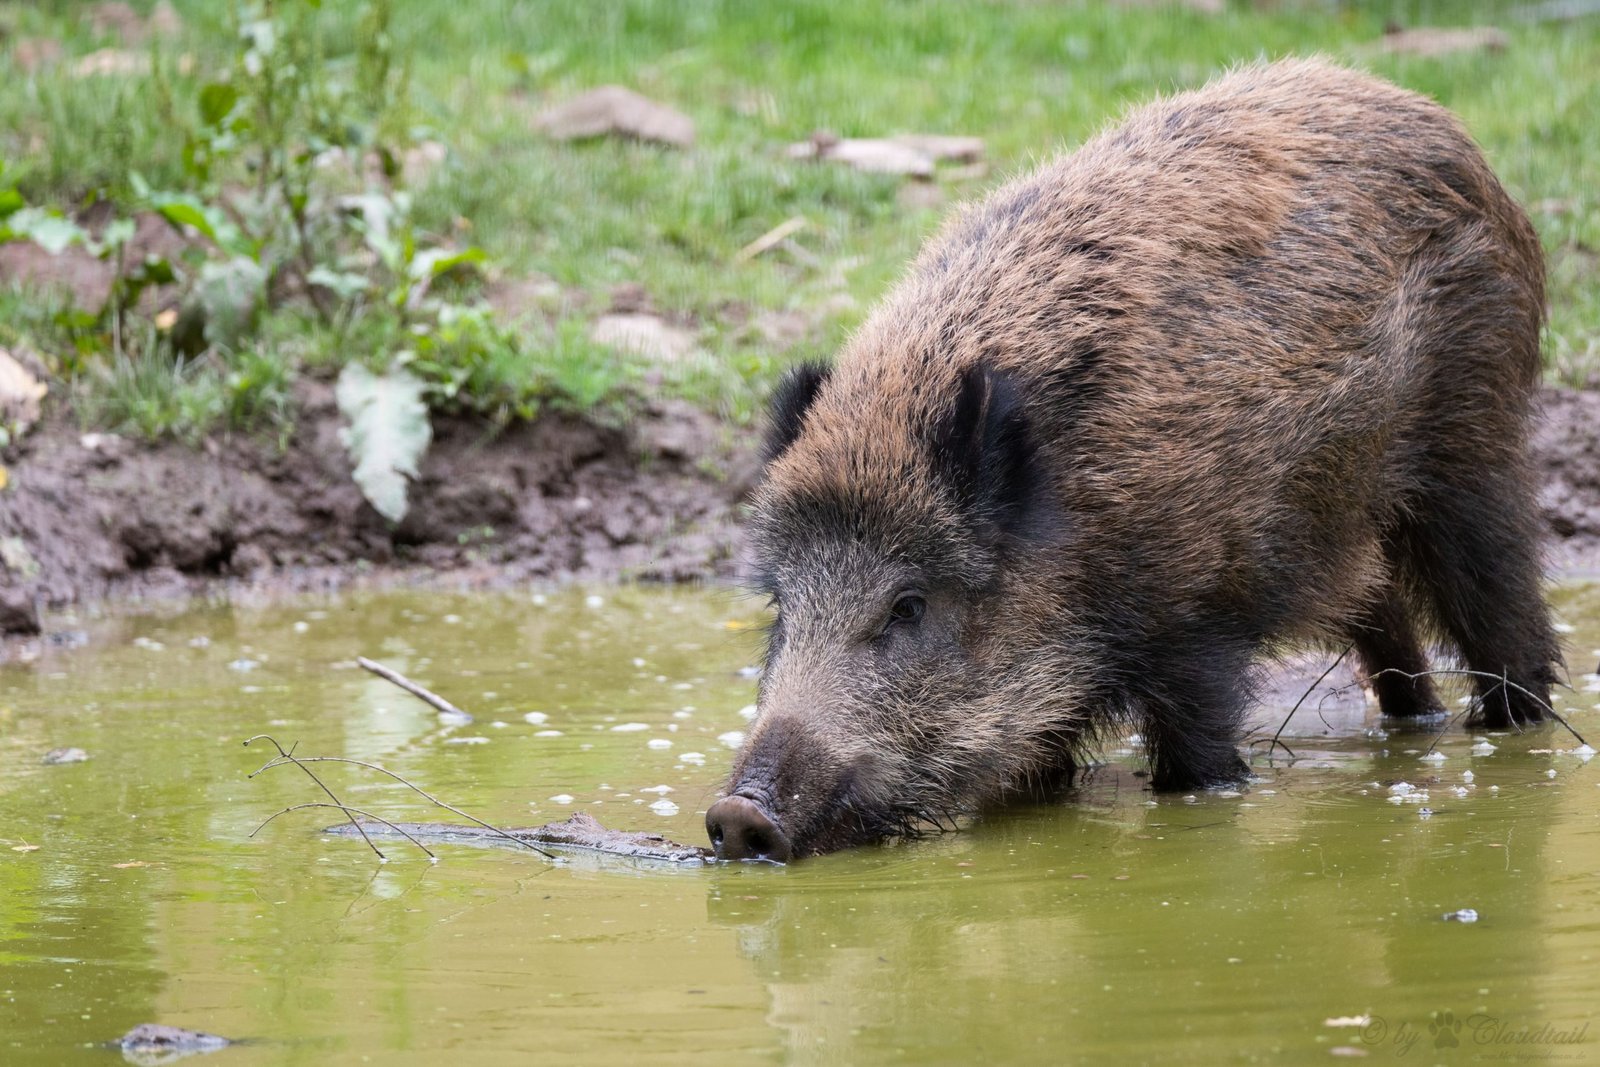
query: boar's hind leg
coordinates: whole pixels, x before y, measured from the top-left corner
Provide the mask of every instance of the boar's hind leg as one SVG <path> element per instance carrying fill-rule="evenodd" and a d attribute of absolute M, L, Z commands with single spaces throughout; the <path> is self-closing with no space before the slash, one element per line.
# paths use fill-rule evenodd
<path fill-rule="evenodd" d="M 1531 494 L 1520 472 L 1479 472 L 1471 484 L 1463 479 L 1440 489 L 1413 517 L 1407 538 L 1412 572 L 1433 598 L 1439 621 L 1469 669 L 1484 674 L 1474 680 L 1480 702 L 1470 722 L 1496 729 L 1543 720 L 1550 687 L 1556 680 L 1557 644 L 1542 591 L 1536 515 Z"/>
<path fill-rule="evenodd" d="M 1430 680 L 1424 673 L 1428 665 L 1399 589 L 1391 583 L 1380 599 L 1352 629 L 1351 637 L 1378 698 L 1382 715 L 1393 718 L 1411 718 L 1442 713 L 1443 709 Z"/>
<path fill-rule="evenodd" d="M 1158 790 L 1185 790 L 1238 782 L 1249 776 L 1238 750 L 1248 698 L 1248 687 L 1254 650 L 1248 643 L 1219 645 L 1204 641 L 1193 647 L 1176 642 L 1155 642 L 1153 646 L 1162 650 L 1146 664 L 1144 676 L 1134 688 L 1135 698 L 1144 711 L 1144 739 L 1150 756 L 1152 786 Z"/>

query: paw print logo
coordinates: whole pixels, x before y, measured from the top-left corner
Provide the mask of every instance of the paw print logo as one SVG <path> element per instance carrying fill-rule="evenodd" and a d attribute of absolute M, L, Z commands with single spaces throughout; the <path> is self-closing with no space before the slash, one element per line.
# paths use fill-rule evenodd
<path fill-rule="evenodd" d="M 1459 1046 L 1459 1034 L 1463 1025 L 1454 1015 L 1452 1011 L 1447 1010 L 1441 1013 L 1436 1013 L 1428 1025 L 1428 1031 L 1434 1038 L 1435 1049 L 1454 1048 Z"/>

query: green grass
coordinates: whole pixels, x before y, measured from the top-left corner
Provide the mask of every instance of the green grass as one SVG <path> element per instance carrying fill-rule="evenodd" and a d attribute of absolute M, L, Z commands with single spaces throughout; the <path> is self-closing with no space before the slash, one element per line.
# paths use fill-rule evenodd
<path fill-rule="evenodd" d="M 988 175 L 946 185 L 949 202 L 979 195 L 990 185 L 1088 137 L 1129 105 L 1158 93 L 1197 85 L 1237 61 L 1319 52 L 1354 62 L 1438 98 L 1462 116 L 1515 196 L 1529 206 L 1552 260 L 1548 354 L 1553 378 L 1576 382 L 1600 369 L 1600 199 L 1591 186 L 1600 164 L 1600 17 L 1538 25 L 1512 19 L 1515 3 L 1379 2 L 1232 3 L 1222 16 L 1077 3 L 868 0 L 653 0 L 560 2 L 405 0 L 396 7 L 393 35 L 410 69 L 410 124 L 451 146 L 451 160 L 417 196 L 418 223 L 429 232 L 467 231 L 506 275 L 545 274 L 573 293 L 559 317 L 603 310 L 612 285 L 641 283 L 661 310 L 699 326 L 708 358 L 668 375 L 666 385 L 738 419 L 748 418 L 776 372 L 794 359 L 827 354 L 893 280 L 944 211 L 901 204 L 901 181 L 785 160 L 783 146 L 821 128 L 849 136 L 932 131 L 981 135 L 989 144 Z M 187 31 L 165 48 L 149 77 L 76 79 L 59 69 L 25 78 L 0 57 L 0 153 L 29 199 L 70 208 L 96 196 L 126 197 L 131 169 L 158 186 L 181 187 L 183 135 L 208 70 L 224 65 L 230 46 L 228 6 L 218 0 L 178 0 Z M 690 113 L 700 136 L 687 152 L 611 141 L 556 145 L 534 133 L 528 120 L 545 102 L 615 81 Z M 1511 37 L 1505 52 L 1427 59 L 1377 57 L 1366 48 L 1391 20 L 1404 25 L 1497 24 Z M 109 43 L 88 37 L 75 4 L 58 1 L 0 7 L 9 38 L 58 35 L 70 58 Z M 802 312 L 815 326 L 797 346 L 774 351 L 748 323 L 762 312 Z M 736 262 L 738 249 L 794 215 L 808 220 L 794 240 L 804 251 Z M 550 327 L 556 370 L 581 382 L 596 372 L 571 323 Z M 356 48 L 354 4 L 323 4 L 324 46 L 337 63 Z M 528 370 L 515 354 L 499 353 L 464 379 L 460 389 L 498 389 Z M 307 350 L 279 326 L 266 336 L 299 359 Z"/>

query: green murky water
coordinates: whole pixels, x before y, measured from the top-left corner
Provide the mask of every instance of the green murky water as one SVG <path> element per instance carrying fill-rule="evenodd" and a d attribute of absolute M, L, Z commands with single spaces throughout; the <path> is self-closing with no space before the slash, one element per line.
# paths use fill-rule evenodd
<path fill-rule="evenodd" d="M 1577 744 L 1557 731 L 1495 738 L 1489 755 L 1458 730 L 1443 741 L 1444 762 L 1419 762 L 1427 737 L 1367 735 L 1358 712 L 1318 699 L 1329 725 L 1302 711 L 1293 766 L 1270 768 L 1247 794 L 1150 798 L 1122 756 L 1071 805 L 1015 813 L 952 836 L 777 868 L 643 869 L 619 861 L 548 864 L 526 853 L 444 846 L 437 866 L 399 846 L 381 867 L 359 842 L 317 835 L 329 812 L 299 812 L 247 837 L 275 809 L 320 798 L 292 767 L 248 780 L 267 755 L 238 741 L 266 730 L 310 753 L 374 759 L 499 824 L 543 823 L 582 807 L 618 829 L 650 828 L 695 843 L 754 684 L 737 672 L 754 656 L 753 606 L 715 592 L 572 590 L 540 596 L 406 593 L 79 620 L 91 643 L 0 669 L 0 1064 L 113 1063 L 120 1057 L 99 1044 L 149 1020 L 250 1040 L 204 1059 L 207 1064 L 779 1062 L 1323 1061 L 1342 1054 L 1429 1063 L 1600 1058 L 1600 1024 L 1584 1029 L 1600 1002 L 1600 764 L 1563 751 Z M 1599 742 L 1600 586 L 1573 586 L 1559 594 L 1576 688 L 1560 705 Z M 473 725 L 446 728 L 428 708 L 348 665 L 358 652 L 381 658 L 477 713 Z M 347 802 L 397 818 L 439 818 L 399 786 L 336 767 Z M 40 755 L 62 745 L 87 749 L 88 762 L 44 767 Z M 1427 800 L 1392 795 L 1397 780 L 1426 789 Z M 1441 920 L 1460 907 L 1479 912 L 1473 925 Z"/>

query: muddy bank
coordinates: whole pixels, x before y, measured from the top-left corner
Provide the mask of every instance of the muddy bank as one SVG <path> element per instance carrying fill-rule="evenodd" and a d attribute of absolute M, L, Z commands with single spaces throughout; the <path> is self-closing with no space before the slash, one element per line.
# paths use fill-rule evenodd
<path fill-rule="evenodd" d="M 476 584 L 574 578 L 682 581 L 733 575 L 738 505 L 754 474 L 753 433 L 731 429 L 687 404 L 663 401 L 622 430 L 557 416 L 497 431 L 478 420 L 435 417 L 435 438 L 412 496 L 413 510 L 393 528 L 364 501 L 350 477 L 330 387 L 309 382 L 300 388 L 297 430 L 282 452 L 272 443 L 236 437 L 209 441 L 200 449 L 83 433 L 60 416 L 3 453 L 11 484 L 0 495 L 0 631 L 30 629 L 37 610 L 104 597 L 195 594 L 225 583 L 293 590 L 445 575 Z M 1563 570 L 1600 571 L 1600 391 L 1548 391 L 1534 449 L 1553 566 Z"/>
<path fill-rule="evenodd" d="M 1551 564 L 1561 570 L 1600 573 L 1600 390 L 1593 389 L 1581 391 L 1547 390 L 1543 398 L 1542 417 L 1535 438 L 1535 464 L 1541 481 L 1540 504 L 1551 531 L 1549 540 Z"/>
<path fill-rule="evenodd" d="M 339 419 L 329 386 L 310 382 L 301 388 L 298 426 L 288 445 L 237 437 L 210 440 L 199 450 L 173 443 L 145 444 L 103 434 L 86 434 L 58 417 L 5 452 L 10 484 L 0 495 L 0 631 L 26 629 L 35 609 L 106 597 L 195 594 L 222 583 L 297 589 L 452 572 L 472 581 L 586 578 L 680 581 L 731 574 L 735 507 L 754 470 L 738 433 L 687 404 L 666 401 L 646 409 L 624 430 L 557 415 L 497 431 L 480 420 L 435 416 L 435 438 L 411 494 L 412 510 L 393 527 L 360 496 L 338 437 Z"/>

